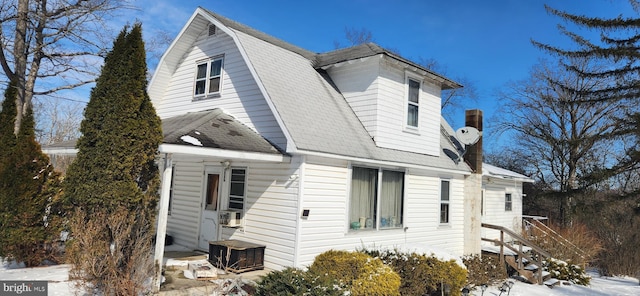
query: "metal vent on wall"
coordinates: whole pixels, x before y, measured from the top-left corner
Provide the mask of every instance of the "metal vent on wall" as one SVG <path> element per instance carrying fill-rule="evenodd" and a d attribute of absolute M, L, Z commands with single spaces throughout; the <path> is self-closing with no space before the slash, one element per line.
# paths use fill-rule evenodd
<path fill-rule="evenodd" d="M 215 35 L 217 30 L 216 26 L 212 24 L 210 24 L 208 28 L 208 35 L 211 36 Z"/>

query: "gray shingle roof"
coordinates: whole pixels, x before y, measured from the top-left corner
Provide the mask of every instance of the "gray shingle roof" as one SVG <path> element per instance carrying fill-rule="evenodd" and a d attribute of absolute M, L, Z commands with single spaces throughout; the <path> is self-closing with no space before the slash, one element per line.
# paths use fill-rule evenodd
<path fill-rule="evenodd" d="M 264 153 L 271 154 L 284 154 L 267 140 L 257 133 L 230 115 L 226 114 L 220 109 L 214 109 L 203 111 L 189 113 L 170 118 L 166 118 L 162 120 L 163 137 L 163 144 L 173 144 L 189 146 L 194 146 L 206 148 L 214 148 L 239 151 Z M 72 149 L 76 147 L 76 140 L 71 140 L 43 146 L 43 150 L 48 153 L 52 151 L 54 152 L 61 148 Z"/>
<path fill-rule="evenodd" d="M 461 87 L 461 85 L 416 63 L 397 54 L 392 51 L 385 49 L 374 43 L 368 43 L 318 54 L 296 46 L 265 33 L 232 20 L 201 7 L 200 8 L 205 11 L 229 28 L 236 30 L 269 43 L 296 53 L 308 59 L 317 69 L 331 64 L 356 59 L 367 57 L 379 54 L 384 54 L 395 59 L 422 70 L 437 78 L 443 85 L 443 89 L 457 88 Z"/>
<path fill-rule="evenodd" d="M 329 77 L 312 66 L 309 60 L 295 53 L 237 30 L 236 35 L 251 62 L 276 110 L 298 149 L 302 150 L 377 160 L 420 165 L 439 168 L 469 171 L 468 165 L 455 161 L 442 151 L 440 157 L 378 147 L 344 98 L 334 87 Z M 441 139 L 443 148 L 454 149 L 444 134 Z"/>
<path fill-rule="evenodd" d="M 215 148 L 240 151 L 280 154 L 279 150 L 275 148 L 272 144 L 254 131 L 230 115 L 226 114 L 220 109 L 214 109 L 205 111 L 189 113 L 175 117 L 163 119 L 162 126 L 164 137 L 163 143 L 194 146 L 198 146 L 206 148 Z"/>
<path fill-rule="evenodd" d="M 427 73 L 433 78 L 441 83 L 443 89 L 459 88 L 461 85 L 419 64 L 404 58 L 390 50 L 385 49 L 374 43 L 366 43 L 347 48 L 335 50 L 326 53 L 318 54 L 315 59 L 315 68 L 321 68 L 330 65 L 351 60 L 359 59 L 381 54 L 385 55 L 421 70 Z"/>
<path fill-rule="evenodd" d="M 374 44 L 366 44 L 362 46 L 318 54 L 308 51 L 199 7 L 192 23 L 187 24 L 180 38 L 181 42 L 175 41 L 165 55 L 156 75 L 171 73 L 206 25 L 206 19 L 215 20 L 223 25 L 234 37 L 248 61 L 251 70 L 264 93 L 287 136 L 293 143 L 292 149 L 357 158 L 408 164 L 433 168 L 438 168 L 469 172 L 469 167 L 461 161 L 455 161 L 458 157 L 444 151 L 455 151 L 449 139 L 452 135 L 443 132 L 440 140 L 442 149 L 439 156 L 415 153 L 378 147 L 375 143 L 345 99 L 322 68 L 332 62 L 337 62 L 382 54 L 387 58 L 395 59 L 411 67 L 415 66 L 418 71 L 423 70 L 425 74 L 443 83 L 444 87 L 453 87 L 457 84 Z M 153 94 L 160 97 L 163 92 L 163 85 L 155 85 Z M 180 131 L 170 142 L 176 141 L 176 137 L 186 135 Z M 237 149 L 245 149 L 256 145 L 237 147 Z M 226 149 L 232 149 L 230 145 L 225 144 Z M 185 34 L 190 37 L 183 40 Z M 194 134 L 186 134 L 195 138 Z"/>

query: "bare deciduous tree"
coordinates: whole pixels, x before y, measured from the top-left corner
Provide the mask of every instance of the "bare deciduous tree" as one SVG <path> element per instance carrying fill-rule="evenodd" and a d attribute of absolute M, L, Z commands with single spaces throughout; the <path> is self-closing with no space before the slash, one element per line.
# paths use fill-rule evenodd
<path fill-rule="evenodd" d="M 565 224 L 570 222 L 571 194 L 575 190 L 599 185 L 580 177 L 587 175 L 596 168 L 600 168 L 616 162 L 614 158 L 625 153 L 617 143 L 625 139 L 616 133 L 620 125 L 619 119 L 629 112 L 630 105 L 623 100 L 615 102 L 603 102 L 584 95 L 589 90 L 601 87 L 608 82 L 601 79 L 581 77 L 563 67 L 561 62 L 555 65 L 548 62 L 542 62 L 534 67 L 528 80 L 510 84 L 508 90 L 500 95 L 502 107 L 495 121 L 499 131 L 513 131 L 514 141 L 510 142 L 512 146 L 518 147 L 521 157 L 525 158 L 529 171 L 533 173 L 536 180 L 557 192 L 564 202 L 560 204 L 565 207 L 561 214 Z M 593 66 L 590 60 L 574 59 L 569 62 L 572 66 L 586 69 Z"/>
<path fill-rule="evenodd" d="M 79 138 L 79 129 L 82 118 L 82 113 L 84 104 L 73 102 L 61 102 L 57 99 L 50 99 L 34 100 L 34 108 L 36 116 L 36 120 L 39 124 L 36 133 L 36 139 L 42 145 L 47 145 L 75 139 Z"/>
<path fill-rule="evenodd" d="M 0 0 L 0 65 L 8 81 L 14 78 L 18 86 L 18 96 L 16 102 L 18 114 L 15 124 L 15 132 L 18 132 L 24 114 L 31 105 L 34 96 L 51 94 L 61 90 L 74 88 L 92 82 L 98 72 L 102 59 L 95 57 L 105 53 L 110 43 L 112 35 L 106 20 L 116 10 L 127 7 L 127 0 L 55 0 L 45 1 L 23 0 Z"/>
<path fill-rule="evenodd" d="M 345 45 L 338 41 L 334 41 L 334 46 L 336 49 L 344 47 L 354 46 L 371 42 L 373 42 L 373 35 L 371 31 L 365 28 L 357 29 L 353 27 L 349 28 L 350 27 L 345 27 L 344 31 L 345 35 L 345 39 L 348 43 Z"/>
<path fill-rule="evenodd" d="M 464 86 L 461 88 L 444 90 L 441 95 L 441 111 L 443 116 L 451 123 L 457 122 L 456 118 L 454 117 L 456 112 L 462 111 L 468 107 L 469 102 L 477 102 L 478 96 L 475 86 L 471 80 L 466 77 L 462 76 L 461 77 L 452 77 L 452 79 Z M 430 70 L 443 75 L 447 75 L 447 68 L 433 58 L 426 59 L 421 57 L 419 60 L 419 64 Z"/>

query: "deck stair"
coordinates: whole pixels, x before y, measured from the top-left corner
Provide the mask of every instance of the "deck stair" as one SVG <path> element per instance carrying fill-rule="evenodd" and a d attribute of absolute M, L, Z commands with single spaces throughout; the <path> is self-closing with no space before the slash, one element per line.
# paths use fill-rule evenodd
<path fill-rule="evenodd" d="M 544 284 L 553 282 L 554 285 L 557 281 L 552 281 L 551 274 L 545 271 L 541 267 L 544 260 L 551 258 L 551 254 L 513 231 L 502 226 L 482 223 L 482 227 L 500 231 L 500 238 L 496 239 L 482 238 L 482 240 L 494 243 L 499 249 L 494 251 L 500 255 L 500 260 L 501 264 L 506 264 L 511 267 L 526 281 L 533 284 Z"/>

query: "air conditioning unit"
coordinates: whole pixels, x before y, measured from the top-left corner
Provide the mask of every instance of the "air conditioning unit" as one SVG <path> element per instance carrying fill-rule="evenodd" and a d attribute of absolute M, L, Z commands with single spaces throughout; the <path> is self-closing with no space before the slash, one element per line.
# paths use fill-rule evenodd
<path fill-rule="evenodd" d="M 221 211 L 219 217 L 219 224 L 225 227 L 240 227 L 241 225 L 241 212 L 231 211 Z"/>

